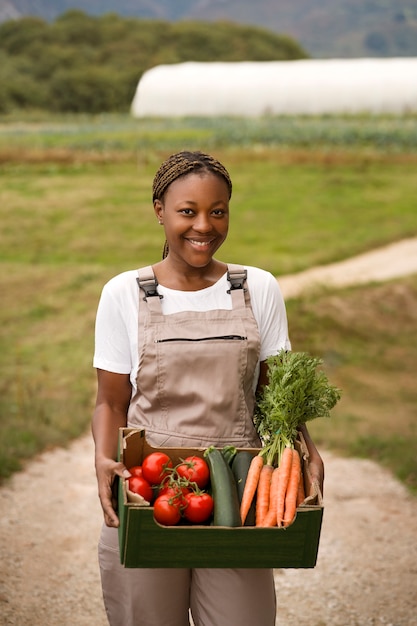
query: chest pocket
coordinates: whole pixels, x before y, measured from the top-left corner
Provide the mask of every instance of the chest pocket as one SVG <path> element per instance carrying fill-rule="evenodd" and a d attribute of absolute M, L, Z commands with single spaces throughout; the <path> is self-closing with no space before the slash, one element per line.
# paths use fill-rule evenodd
<path fill-rule="evenodd" d="M 177 343 L 186 342 L 205 342 L 228 341 L 246 341 L 247 337 L 241 335 L 231 334 L 232 335 L 227 335 L 211 336 L 195 338 L 175 337 L 160 339 L 156 340 L 156 343 L 160 343 L 179 342 Z"/>

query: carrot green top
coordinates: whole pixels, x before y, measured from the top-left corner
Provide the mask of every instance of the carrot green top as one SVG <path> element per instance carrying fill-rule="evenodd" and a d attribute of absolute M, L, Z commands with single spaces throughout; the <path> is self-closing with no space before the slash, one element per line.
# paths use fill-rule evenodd
<path fill-rule="evenodd" d="M 265 448 L 262 454 L 268 459 L 273 459 L 276 455 L 280 456 L 284 447 L 293 445 L 297 435 L 297 428 L 306 422 L 319 417 L 329 417 L 331 409 L 335 406 L 341 396 L 341 390 L 330 384 L 324 370 L 318 369 L 322 362 L 321 358 L 313 357 L 305 352 L 288 352 L 281 350 L 276 356 L 272 356 L 267 359 L 268 369 L 268 384 L 264 386 L 261 393 L 258 397 L 254 417 L 255 426 Z"/>

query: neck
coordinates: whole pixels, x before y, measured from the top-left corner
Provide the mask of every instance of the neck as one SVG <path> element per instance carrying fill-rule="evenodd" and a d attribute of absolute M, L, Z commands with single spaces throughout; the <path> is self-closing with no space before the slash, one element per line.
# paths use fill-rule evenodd
<path fill-rule="evenodd" d="M 162 285 L 169 288 L 184 291 L 195 291 L 209 287 L 216 283 L 227 270 L 227 265 L 214 259 L 208 265 L 200 268 L 185 266 L 178 267 L 174 260 L 169 257 L 153 266 L 154 271 L 158 281 Z"/>

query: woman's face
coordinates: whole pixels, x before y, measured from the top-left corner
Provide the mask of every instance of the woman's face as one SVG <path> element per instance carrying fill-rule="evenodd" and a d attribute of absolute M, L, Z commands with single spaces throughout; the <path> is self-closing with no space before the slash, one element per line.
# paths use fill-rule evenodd
<path fill-rule="evenodd" d="M 174 181 L 168 188 L 162 202 L 158 200 L 154 202 L 155 213 L 164 226 L 166 238 L 169 245 L 169 256 L 173 259 L 195 268 L 207 266 L 215 253 L 226 239 L 229 221 L 229 190 L 226 182 L 219 176 L 206 172 L 188 174 Z"/>

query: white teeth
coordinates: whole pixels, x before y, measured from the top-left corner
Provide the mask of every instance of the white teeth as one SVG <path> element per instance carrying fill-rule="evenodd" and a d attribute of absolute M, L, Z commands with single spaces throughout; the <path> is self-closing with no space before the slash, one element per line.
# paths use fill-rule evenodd
<path fill-rule="evenodd" d="M 202 242 L 193 240 L 189 240 L 190 242 L 191 243 L 198 246 L 205 246 L 209 244 L 211 242 Z"/>

